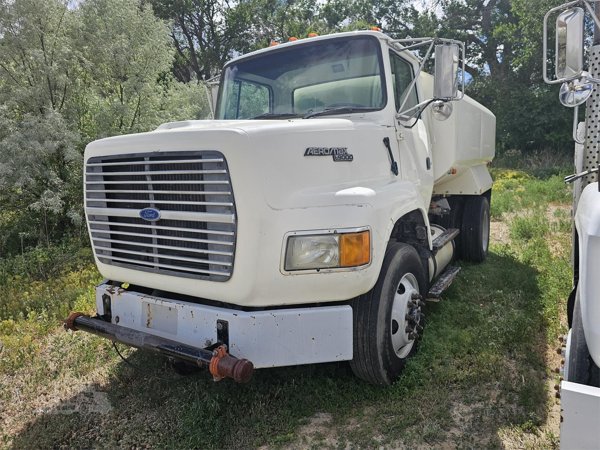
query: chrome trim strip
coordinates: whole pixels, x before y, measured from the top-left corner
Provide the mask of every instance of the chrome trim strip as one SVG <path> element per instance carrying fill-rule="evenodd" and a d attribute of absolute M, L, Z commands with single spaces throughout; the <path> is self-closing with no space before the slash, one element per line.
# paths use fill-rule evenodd
<path fill-rule="evenodd" d="M 122 244 L 134 247 L 158 248 L 168 250 L 182 251 L 192 253 L 210 254 L 226 256 L 233 256 L 233 252 L 228 252 L 193 248 L 187 247 L 181 247 L 158 244 L 136 242 L 130 241 L 124 241 L 116 239 L 94 238 L 94 242 L 104 242 Z M 114 252 L 119 252 L 122 250 L 118 248 L 109 247 L 108 249 Z M 167 254 L 161 253 L 156 257 L 161 258 L 161 255 L 165 255 L 166 259 L 171 259 Z M 145 236 L 151 239 L 155 236 Z M 98 248 L 104 248 L 100 246 L 95 246 Z"/>
<path fill-rule="evenodd" d="M 219 223 L 224 223 L 235 224 L 235 215 L 231 214 L 200 213 L 196 212 L 175 211 L 161 210 L 161 219 L 204 222 Z M 86 207 L 85 210 L 87 215 L 96 215 L 103 216 L 139 218 L 139 209 L 110 208 Z"/>
<path fill-rule="evenodd" d="M 224 241 L 201 239 L 173 236 L 165 236 L 141 233 L 136 233 L 119 231 L 111 230 L 91 229 L 91 233 L 95 233 L 113 235 L 119 235 L 141 237 L 147 238 L 151 239 L 154 238 L 158 240 L 167 240 L 198 243 L 205 244 L 220 245 L 229 246 L 233 246 L 233 241 Z M 116 225 L 114 222 L 112 225 Z"/>
<path fill-rule="evenodd" d="M 97 255 L 98 259 L 102 258 L 107 259 L 129 263 L 137 265 L 144 265 L 149 266 L 149 268 L 155 267 L 158 268 L 162 268 L 174 270 L 205 274 L 214 275 L 226 276 L 227 277 L 231 276 L 231 272 L 225 272 L 209 270 L 204 270 L 171 265 L 159 263 L 141 261 L 118 257 L 114 257 L 107 255 Z"/>

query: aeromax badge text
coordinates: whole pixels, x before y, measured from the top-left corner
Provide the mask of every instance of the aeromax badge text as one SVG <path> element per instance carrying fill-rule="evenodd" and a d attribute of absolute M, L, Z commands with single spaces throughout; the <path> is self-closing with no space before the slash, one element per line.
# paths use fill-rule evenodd
<path fill-rule="evenodd" d="M 304 156 L 332 156 L 334 161 L 338 162 L 347 161 L 353 161 L 353 155 L 348 153 L 346 147 L 310 147 L 306 149 Z"/>

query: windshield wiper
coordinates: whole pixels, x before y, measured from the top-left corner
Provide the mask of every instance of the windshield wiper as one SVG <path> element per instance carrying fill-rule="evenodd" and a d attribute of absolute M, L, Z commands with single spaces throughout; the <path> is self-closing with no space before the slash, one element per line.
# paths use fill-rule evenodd
<path fill-rule="evenodd" d="M 259 119 L 280 119 L 289 118 L 302 117 L 298 114 L 296 113 L 292 113 L 286 112 L 288 113 L 264 113 L 257 116 L 251 118 L 252 120 Z"/>
<path fill-rule="evenodd" d="M 308 113 L 302 118 L 306 119 L 318 116 L 331 115 L 347 113 L 376 111 L 378 108 L 362 106 L 342 106 L 338 107 L 327 108 L 323 110 Z"/>

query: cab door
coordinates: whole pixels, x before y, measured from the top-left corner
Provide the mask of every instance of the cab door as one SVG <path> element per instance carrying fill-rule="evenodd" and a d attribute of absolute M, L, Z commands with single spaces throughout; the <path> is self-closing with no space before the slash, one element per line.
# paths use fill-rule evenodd
<path fill-rule="evenodd" d="M 428 207 L 433 188 L 433 174 L 431 150 L 427 129 L 423 119 L 417 117 L 418 111 L 412 110 L 406 114 L 413 117 L 394 121 L 396 129 L 396 135 L 402 179 L 414 181 L 417 186 L 426 207 Z M 403 102 L 402 110 L 405 111 L 417 105 L 424 99 L 419 98 L 418 83 L 414 85 L 412 89 L 408 89 L 414 78 L 415 69 L 413 64 L 394 51 L 390 50 L 390 61 L 394 98 L 396 112 L 398 112 Z"/>

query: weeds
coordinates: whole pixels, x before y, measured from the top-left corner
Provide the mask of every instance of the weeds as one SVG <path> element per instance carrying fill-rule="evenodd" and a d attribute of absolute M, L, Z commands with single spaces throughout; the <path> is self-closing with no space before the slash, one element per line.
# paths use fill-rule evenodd
<path fill-rule="evenodd" d="M 557 151 L 532 151 L 522 152 L 519 150 L 511 149 L 498 153 L 494 161 L 494 166 L 510 169 L 524 171 L 537 178 L 544 179 L 554 175 L 558 175 L 572 170 L 573 164 L 573 157 L 571 152 Z"/>
<path fill-rule="evenodd" d="M 0 320 L 26 320 L 31 317 L 43 317 L 45 322 L 65 317 L 77 301 L 81 301 L 81 297 L 90 294 L 90 289 L 99 279 L 99 275 L 92 262 L 91 251 L 86 248 L 79 248 L 70 243 L 61 246 L 48 248 L 37 248 L 25 254 L 7 259 L 0 263 L 0 295 L 2 299 L 0 303 Z"/>
<path fill-rule="evenodd" d="M 571 200 L 571 192 L 568 186 L 563 181 L 564 175 L 553 175 L 545 179 L 535 178 L 522 171 L 502 169 L 493 169 L 494 187 L 491 208 L 492 219 L 498 220 L 504 215 L 525 210 L 536 210 L 536 213 L 548 208 L 549 204 L 558 204 L 569 205 Z"/>

